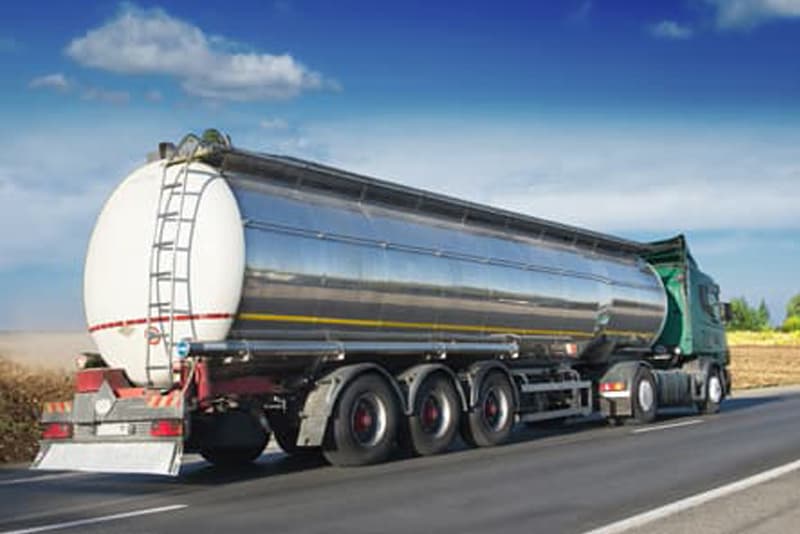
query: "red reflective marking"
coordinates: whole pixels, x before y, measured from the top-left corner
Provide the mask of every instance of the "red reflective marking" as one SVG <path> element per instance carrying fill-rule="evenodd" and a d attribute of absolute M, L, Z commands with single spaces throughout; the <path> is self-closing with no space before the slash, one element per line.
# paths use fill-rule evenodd
<path fill-rule="evenodd" d="M 102 330 L 127 326 L 145 324 L 148 322 L 148 318 L 139 318 L 103 323 L 90 326 L 88 330 L 91 333 Z M 221 320 L 233 318 L 233 314 L 227 313 L 206 313 L 204 314 L 187 314 L 174 316 L 174 321 L 203 320 Z M 153 323 L 169 322 L 171 316 L 161 316 L 149 320 Z"/>
<path fill-rule="evenodd" d="M 182 421 L 178 420 L 157 420 L 152 423 L 150 431 L 150 435 L 154 437 L 176 437 L 182 435 Z"/>
<path fill-rule="evenodd" d="M 48 423 L 45 427 L 42 433 L 42 439 L 67 439 L 72 437 L 72 425 L 68 423 Z"/>

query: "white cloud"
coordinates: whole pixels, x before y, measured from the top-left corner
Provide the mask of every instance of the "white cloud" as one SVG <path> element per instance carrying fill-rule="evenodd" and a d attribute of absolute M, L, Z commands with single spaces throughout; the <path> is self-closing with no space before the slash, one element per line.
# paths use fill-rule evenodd
<path fill-rule="evenodd" d="M 45 75 L 34 78 L 29 83 L 29 87 L 37 89 L 42 88 L 54 89 L 60 91 L 66 91 L 70 89 L 72 85 L 62 73 L 55 73 L 53 74 Z"/>
<path fill-rule="evenodd" d="M 179 80 L 187 93 L 207 98 L 242 101 L 291 98 L 306 90 L 322 89 L 332 85 L 322 75 L 309 69 L 288 54 L 275 55 L 266 53 L 230 51 L 240 47 L 220 36 L 209 37 L 200 28 L 172 16 L 160 9 L 143 10 L 126 4 L 116 18 L 72 41 L 66 48 L 66 54 L 80 64 L 123 74 L 150 74 L 171 76 Z"/>
<path fill-rule="evenodd" d="M 682 25 L 674 21 L 669 20 L 665 20 L 649 26 L 648 31 L 655 37 L 664 39 L 681 40 L 685 40 L 691 38 L 693 34 L 693 30 L 688 26 Z"/>
<path fill-rule="evenodd" d="M 716 10 L 716 22 L 718 27 L 722 29 L 750 29 L 767 21 L 784 18 L 800 18 L 800 0 L 704 0 Z"/>
<path fill-rule="evenodd" d="M 259 122 L 260 127 L 266 130 L 282 130 L 288 128 L 288 124 L 286 120 L 279 118 L 269 118 L 263 120 Z"/>

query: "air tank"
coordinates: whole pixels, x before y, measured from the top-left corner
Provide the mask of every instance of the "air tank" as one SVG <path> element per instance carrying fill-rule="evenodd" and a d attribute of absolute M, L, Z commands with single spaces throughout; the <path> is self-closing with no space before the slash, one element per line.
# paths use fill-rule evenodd
<path fill-rule="evenodd" d="M 194 147 L 191 153 L 159 159 L 137 168 L 121 182 L 101 210 L 91 237 L 84 271 L 84 300 L 87 326 L 104 358 L 111 366 L 122 367 L 135 384 L 169 385 L 170 350 L 176 340 L 216 341 L 223 340 L 357 339 L 450 340 L 514 337 L 523 348 L 551 340 L 573 342 L 584 349 L 600 342 L 647 349 L 658 338 L 666 317 L 666 295 L 659 276 L 639 255 L 644 245 L 463 201 L 290 158 L 250 153 L 222 146 Z"/>

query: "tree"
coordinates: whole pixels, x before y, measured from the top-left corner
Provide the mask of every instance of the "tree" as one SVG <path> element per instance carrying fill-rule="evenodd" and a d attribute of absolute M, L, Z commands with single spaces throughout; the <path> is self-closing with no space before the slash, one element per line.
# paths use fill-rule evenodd
<path fill-rule="evenodd" d="M 800 292 L 791 298 L 787 304 L 786 311 L 786 318 L 795 317 L 800 317 Z"/>
<path fill-rule="evenodd" d="M 800 293 L 792 297 L 787 304 L 786 311 L 786 316 L 781 329 L 787 332 L 800 331 Z"/>
<path fill-rule="evenodd" d="M 731 320 L 727 327 L 731 330 L 746 330 L 755 331 L 764 330 L 769 328 L 769 312 L 763 299 L 757 309 L 750 306 L 744 297 L 732 299 L 730 303 L 731 307 Z"/>
<path fill-rule="evenodd" d="M 769 328 L 770 314 L 764 299 L 762 299 L 759 305 L 757 312 L 757 323 L 761 330 Z"/>

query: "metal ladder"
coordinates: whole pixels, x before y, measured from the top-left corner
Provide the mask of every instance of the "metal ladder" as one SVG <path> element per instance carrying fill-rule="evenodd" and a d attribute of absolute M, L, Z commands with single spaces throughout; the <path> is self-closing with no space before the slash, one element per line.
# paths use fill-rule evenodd
<path fill-rule="evenodd" d="M 175 325 L 176 315 L 185 317 L 191 328 L 193 339 L 196 335 L 191 302 L 190 279 L 191 248 L 201 191 L 189 191 L 190 166 L 204 146 L 203 142 L 194 135 L 188 135 L 182 140 L 174 154 L 166 161 L 163 167 L 158 201 L 156 209 L 156 221 L 150 253 L 147 322 L 145 333 L 146 341 L 146 370 L 147 386 L 153 386 L 152 375 L 155 371 L 172 370 L 172 350 L 175 343 Z M 154 350 L 159 346 L 164 349 L 167 364 L 153 363 Z M 184 158 L 183 166 L 170 179 L 168 170 Z M 185 297 L 185 302 L 178 303 L 177 298 Z M 168 320 L 167 329 L 162 325 Z M 193 196 L 194 202 L 186 202 Z M 180 266 L 185 269 L 179 272 Z"/>

